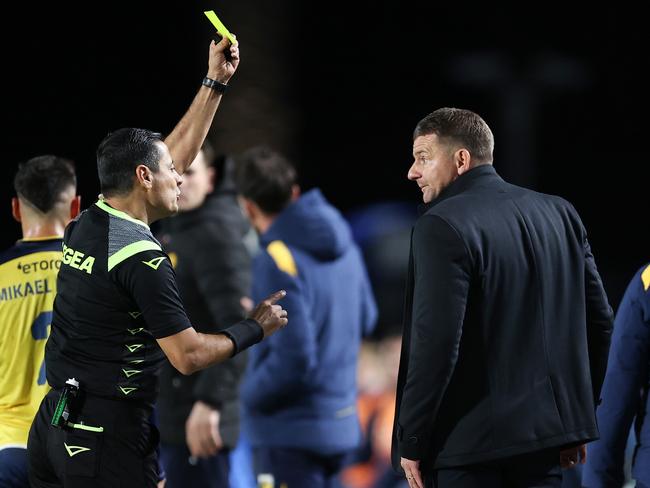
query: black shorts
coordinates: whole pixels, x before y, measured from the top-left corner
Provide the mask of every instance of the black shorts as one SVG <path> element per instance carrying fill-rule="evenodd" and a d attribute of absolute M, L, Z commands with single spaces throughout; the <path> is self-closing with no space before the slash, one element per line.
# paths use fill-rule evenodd
<path fill-rule="evenodd" d="M 158 481 L 158 467 L 156 450 L 159 440 L 158 430 L 150 421 L 151 408 L 138 403 L 106 399 L 89 395 L 83 395 L 76 422 L 79 427 L 62 429 L 51 426 L 51 420 L 60 393 L 54 389 L 43 399 L 30 430 L 28 442 L 28 465 L 29 477 L 32 488 L 54 488 L 58 487 L 73 488 L 112 488 L 116 487 L 155 488 Z"/>

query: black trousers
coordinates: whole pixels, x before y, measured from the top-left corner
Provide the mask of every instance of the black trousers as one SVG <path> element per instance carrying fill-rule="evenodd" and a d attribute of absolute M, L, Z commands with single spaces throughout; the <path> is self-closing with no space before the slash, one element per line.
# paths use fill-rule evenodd
<path fill-rule="evenodd" d="M 111 488 L 120 487 L 155 488 L 158 480 L 158 467 L 156 449 L 159 439 L 158 431 L 150 421 L 151 408 L 132 402 L 106 399 L 87 395 L 83 397 L 76 423 L 79 427 L 62 429 L 51 426 L 51 420 L 60 393 L 54 389 L 43 399 L 30 430 L 28 441 L 28 472 L 32 488 Z"/>
<path fill-rule="evenodd" d="M 559 449 L 555 448 L 485 463 L 437 470 L 434 474 L 426 479 L 425 485 L 428 488 L 560 488 L 562 481 L 562 474 L 559 462 Z"/>

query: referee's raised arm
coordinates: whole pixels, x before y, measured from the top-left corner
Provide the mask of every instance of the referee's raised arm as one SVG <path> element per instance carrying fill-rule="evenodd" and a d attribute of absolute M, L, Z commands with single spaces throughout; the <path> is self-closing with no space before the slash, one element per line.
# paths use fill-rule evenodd
<path fill-rule="evenodd" d="M 185 172 L 197 155 L 212 123 L 213 119 L 229 81 L 235 72 L 239 64 L 239 44 L 231 45 L 226 37 L 218 43 L 213 41 L 210 46 L 210 50 L 207 73 L 190 107 L 172 131 L 164 140 L 170 151 L 177 171 L 181 174 Z"/>

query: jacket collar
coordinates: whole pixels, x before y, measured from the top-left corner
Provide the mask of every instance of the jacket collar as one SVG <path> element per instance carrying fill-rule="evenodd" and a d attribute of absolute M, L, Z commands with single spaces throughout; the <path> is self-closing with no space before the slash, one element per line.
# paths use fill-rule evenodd
<path fill-rule="evenodd" d="M 456 179 L 443 190 L 437 198 L 426 204 L 422 204 L 418 207 L 419 215 L 422 215 L 432 207 L 449 198 L 464 192 L 488 181 L 492 181 L 496 179 L 502 180 L 491 164 L 484 164 L 471 169 Z"/>

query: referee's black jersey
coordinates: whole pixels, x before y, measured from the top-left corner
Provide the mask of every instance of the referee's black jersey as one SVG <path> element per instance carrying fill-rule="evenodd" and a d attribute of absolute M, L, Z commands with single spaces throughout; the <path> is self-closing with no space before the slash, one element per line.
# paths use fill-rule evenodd
<path fill-rule="evenodd" d="M 174 272 L 169 259 L 151 233 L 148 226 L 100 200 L 68 225 L 64 236 L 62 264 L 58 275 L 51 334 L 46 346 L 45 356 L 47 380 L 52 387 L 60 389 L 68 378 L 76 378 L 84 390 L 94 395 L 153 403 L 157 394 L 157 380 L 159 367 L 165 358 L 155 339 L 173 335 L 191 326 L 180 299 Z"/>

